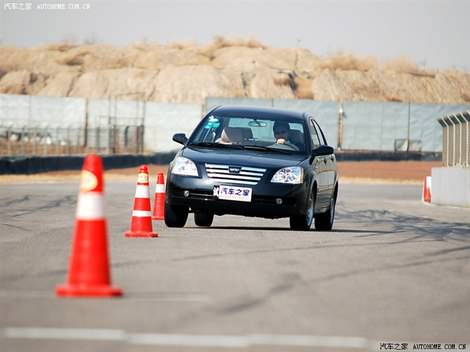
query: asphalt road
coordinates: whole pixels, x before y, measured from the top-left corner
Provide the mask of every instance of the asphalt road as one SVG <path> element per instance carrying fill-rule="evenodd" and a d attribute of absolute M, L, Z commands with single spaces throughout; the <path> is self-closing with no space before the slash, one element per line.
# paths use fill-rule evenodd
<path fill-rule="evenodd" d="M 129 226 L 134 189 L 133 182 L 110 182 L 106 190 L 106 213 L 108 221 L 113 283 L 124 290 L 124 297 L 115 299 L 60 299 L 55 296 L 54 286 L 66 281 L 78 187 L 76 183 L 57 183 L 0 185 L 0 351 L 210 351 L 379 350 L 379 342 L 410 343 L 470 343 L 470 210 L 424 205 L 420 200 L 421 188 L 416 185 L 341 185 L 336 224 L 333 232 L 290 232 L 287 219 L 270 220 L 229 216 L 217 217 L 210 229 L 195 227 L 191 216 L 184 229 L 169 229 L 160 223 L 155 226 L 161 237 L 154 239 L 125 238 L 123 234 Z"/>

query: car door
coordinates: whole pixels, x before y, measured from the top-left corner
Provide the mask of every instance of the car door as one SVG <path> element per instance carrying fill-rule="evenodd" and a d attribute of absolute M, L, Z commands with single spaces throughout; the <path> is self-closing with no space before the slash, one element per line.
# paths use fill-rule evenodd
<path fill-rule="evenodd" d="M 326 181 L 328 185 L 328 189 L 326 197 L 328 202 L 333 193 L 336 183 L 337 174 L 336 165 L 336 159 L 334 154 L 324 155 L 325 168 L 324 172 Z M 314 125 L 316 128 L 322 145 L 328 145 L 325 135 L 316 121 L 313 121 Z"/>
<path fill-rule="evenodd" d="M 324 208 L 328 203 L 328 196 L 329 184 L 328 175 L 325 173 L 327 169 L 327 159 L 322 155 L 317 155 L 312 162 L 311 166 L 316 176 L 315 178 L 317 182 L 317 189 L 316 208 L 319 209 Z M 322 143 L 314 122 L 313 118 L 309 118 L 309 127 L 311 136 L 312 150 L 314 150 L 320 147 Z"/>

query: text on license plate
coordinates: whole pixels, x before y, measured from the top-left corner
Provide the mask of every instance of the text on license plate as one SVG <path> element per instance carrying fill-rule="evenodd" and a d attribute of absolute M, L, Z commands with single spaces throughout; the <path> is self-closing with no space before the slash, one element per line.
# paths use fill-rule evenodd
<path fill-rule="evenodd" d="M 218 198 L 224 200 L 229 200 L 247 202 L 251 202 L 252 194 L 252 188 L 247 188 L 235 186 L 227 186 L 221 185 L 219 186 L 214 186 L 213 195 Z"/>

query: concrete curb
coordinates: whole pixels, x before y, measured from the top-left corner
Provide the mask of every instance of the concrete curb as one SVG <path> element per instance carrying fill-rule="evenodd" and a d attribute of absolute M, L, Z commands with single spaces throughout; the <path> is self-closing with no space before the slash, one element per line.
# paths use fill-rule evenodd
<path fill-rule="evenodd" d="M 70 170 L 79 170 L 82 166 L 84 156 L 80 155 L 75 155 L 71 156 L 37 156 L 15 157 L 0 157 L 0 174 L 32 174 L 49 171 Z M 337 161 L 437 161 L 441 160 L 442 153 L 403 152 L 353 151 L 336 151 Z M 149 155 L 107 155 L 103 156 L 103 160 L 105 168 L 123 168 L 135 166 L 142 164 L 149 164 L 164 165 L 169 163 L 174 157 L 177 151 L 165 153 L 157 153 Z"/>

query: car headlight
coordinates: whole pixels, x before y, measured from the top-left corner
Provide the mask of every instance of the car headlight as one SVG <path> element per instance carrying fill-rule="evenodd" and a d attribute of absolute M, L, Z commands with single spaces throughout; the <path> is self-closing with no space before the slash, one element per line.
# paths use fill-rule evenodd
<path fill-rule="evenodd" d="M 190 176 L 199 176 L 197 168 L 194 162 L 187 158 L 183 157 L 178 157 L 176 160 L 171 172 L 172 174 Z"/>
<path fill-rule="evenodd" d="M 303 168 L 299 167 L 300 166 L 297 166 L 293 167 L 289 167 L 283 168 L 277 171 L 274 175 L 271 180 L 272 183 L 279 183 L 298 184 L 302 183 L 304 174 Z"/>

